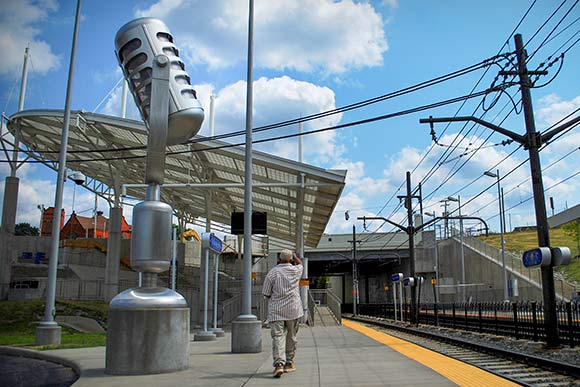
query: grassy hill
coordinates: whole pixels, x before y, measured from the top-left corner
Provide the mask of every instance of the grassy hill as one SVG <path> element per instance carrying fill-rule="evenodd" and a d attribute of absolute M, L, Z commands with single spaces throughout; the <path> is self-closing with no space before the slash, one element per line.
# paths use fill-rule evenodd
<path fill-rule="evenodd" d="M 0 345 L 16 346 L 37 349 L 54 349 L 34 347 L 36 325 L 30 323 L 41 321 L 44 314 L 44 300 L 33 300 L 29 301 L 0 301 Z M 102 326 L 106 327 L 108 304 L 101 301 L 56 301 L 57 315 L 76 315 L 96 319 Z M 105 346 L 106 334 L 81 333 L 62 327 L 61 345 L 57 348 L 72 348 L 96 346 Z"/>
<path fill-rule="evenodd" d="M 561 229 L 550 229 L 550 242 L 551 246 L 565 246 L 570 248 L 572 255 L 572 262 L 567 266 L 554 268 L 562 273 L 570 280 L 580 283 L 580 259 L 577 258 L 579 254 L 579 249 L 578 244 L 570 234 Z M 516 253 L 520 253 L 538 246 L 537 231 L 523 231 L 519 232 L 505 233 L 505 242 L 506 250 Z M 482 236 L 478 238 L 489 244 L 499 248 L 501 247 L 500 238 L 500 234 L 490 234 L 487 236 Z"/>

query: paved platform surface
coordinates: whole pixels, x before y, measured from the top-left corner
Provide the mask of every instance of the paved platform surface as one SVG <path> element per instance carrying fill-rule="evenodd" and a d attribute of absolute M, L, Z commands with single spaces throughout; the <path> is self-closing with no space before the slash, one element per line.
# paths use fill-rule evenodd
<path fill-rule="evenodd" d="M 224 337 L 212 342 L 190 342 L 190 370 L 167 374 L 139 376 L 111 376 L 105 374 L 105 347 L 46 351 L 48 353 L 77 362 L 83 370 L 80 379 L 73 385 L 78 387 L 97 386 L 240 386 L 249 387 L 260 386 L 350 386 L 457 386 L 455 384 L 427 367 L 404 356 L 389 347 L 345 326 L 321 326 L 315 327 L 301 326 L 298 337 L 299 341 L 295 363 L 298 371 L 284 375 L 279 379 L 272 378 L 271 340 L 268 329 L 263 329 L 263 352 L 258 354 L 232 354 L 230 350 L 232 340 L 228 331 Z"/>

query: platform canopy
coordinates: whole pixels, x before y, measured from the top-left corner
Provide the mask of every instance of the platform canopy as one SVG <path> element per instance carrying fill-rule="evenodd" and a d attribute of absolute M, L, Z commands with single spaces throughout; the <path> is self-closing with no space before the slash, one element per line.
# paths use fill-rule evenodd
<path fill-rule="evenodd" d="M 297 208 L 300 201 L 300 192 L 305 193 L 303 202 L 305 246 L 317 246 L 344 187 L 346 170 L 327 170 L 264 153 L 254 151 L 253 156 L 253 210 L 268 212 L 268 235 L 276 239 L 293 243 L 296 239 Z M 161 191 L 162 200 L 170 204 L 180 218 L 192 223 L 199 218 L 206 218 L 210 208 L 212 221 L 229 226 L 232 211 L 244 211 L 244 148 L 220 141 L 208 140 L 198 136 L 189 144 L 168 147 L 164 185 L 190 183 L 189 187 L 164 187 Z M 131 197 L 141 199 L 145 198 L 145 188 L 130 185 L 144 183 L 146 132 L 145 124 L 138 121 L 74 110 L 71 114 L 68 146 L 67 169 L 83 172 L 88 178 L 85 186 L 113 203 L 122 192 Z M 29 157 L 40 161 L 53 169 L 57 170 L 63 120 L 63 110 L 26 110 L 9 117 L 8 128 L 13 135 L 19 129 L 20 148 L 25 150 Z"/>

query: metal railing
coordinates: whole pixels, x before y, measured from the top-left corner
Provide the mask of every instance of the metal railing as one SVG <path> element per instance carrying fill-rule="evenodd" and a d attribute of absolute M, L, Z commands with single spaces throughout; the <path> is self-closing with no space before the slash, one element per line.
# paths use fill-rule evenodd
<path fill-rule="evenodd" d="M 222 304 L 222 315 L 221 324 L 224 325 L 230 323 L 241 314 L 243 301 L 242 294 L 239 294 L 226 300 Z M 260 321 L 266 321 L 268 309 L 267 300 L 260 292 L 252 292 L 252 311 Z"/>
<path fill-rule="evenodd" d="M 476 331 L 482 333 L 489 333 L 501 336 L 512 336 L 517 339 L 530 339 L 536 341 L 544 341 L 546 337 L 542 302 L 528 302 L 458 303 L 442 303 L 438 304 L 428 303 L 420 305 L 419 322 L 423 324 L 441 326 L 469 331 Z M 573 347 L 580 343 L 580 302 L 568 302 L 557 302 L 557 315 L 558 327 L 562 343 Z M 394 307 L 392 303 L 384 304 L 360 304 L 359 309 L 359 314 L 364 315 L 394 319 Z M 404 321 L 409 321 L 409 304 L 405 303 L 404 308 Z"/>
<path fill-rule="evenodd" d="M 339 298 L 333 293 L 331 289 L 310 289 L 309 292 L 312 297 L 315 304 L 319 304 L 328 306 L 334 317 L 339 324 L 341 323 L 341 302 Z"/>
<path fill-rule="evenodd" d="M 308 318 L 308 322 L 310 326 L 314 326 L 315 325 L 315 321 L 314 317 L 316 313 L 316 302 L 310 290 L 308 293 L 308 311 L 309 315 Z"/>
<path fill-rule="evenodd" d="M 541 276 L 541 271 L 537 268 L 527 268 L 523 265 L 521 256 L 513 253 L 506 250 L 505 254 L 506 260 L 506 267 L 513 272 L 519 274 L 533 284 L 540 288 L 542 283 Z M 502 263 L 501 250 L 479 239 L 468 236 L 464 236 L 463 242 L 465 246 L 469 247 L 495 261 L 501 265 Z M 570 300 L 576 293 L 576 287 L 562 278 L 557 278 L 555 286 L 557 295 L 561 299 Z M 456 240 L 457 244 L 460 241 Z"/>

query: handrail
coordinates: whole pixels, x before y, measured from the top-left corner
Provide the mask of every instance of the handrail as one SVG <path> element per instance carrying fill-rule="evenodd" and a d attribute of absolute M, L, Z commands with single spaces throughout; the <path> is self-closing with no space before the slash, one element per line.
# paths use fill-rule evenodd
<path fill-rule="evenodd" d="M 505 252 L 506 260 L 506 267 L 513 272 L 519 274 L 525 279 L 527 279 L 530 283 L 535 284 L 540 287 L 542 282 L 540 273 L 537 269 L 527 268 L 523 265 L 521 257 L 511 252 L 507 251 Z M 473 237 L 465 235 L 463 239 L 464 244 L 481 253 L 501 264 L 501 250 L 492 245 Z M 565 301 L 571 300 L 573 294 L 576 290 L 576 287 L 567 282 L 565 279 L 556 279 L 560 282 L 556 286 L 556 293 L 559 298 Z"/>
<path fill-rule="evenodd" d="M 314 326 L 315 325 L 315 321 L 314 317 L 316 312 L 316 304 L 313 296 L 310 290 L 308 293 L 308 310 L 309 316 L 307 316 L 307 322 L 310 326 Z"/>
<path fill-rule="evenodd" d="M 326 289 L 327 299 L 327 304 L 339 325 L 341 324 L 341 302 L 339 298 L 333 293 L 331 289 Z"/>

